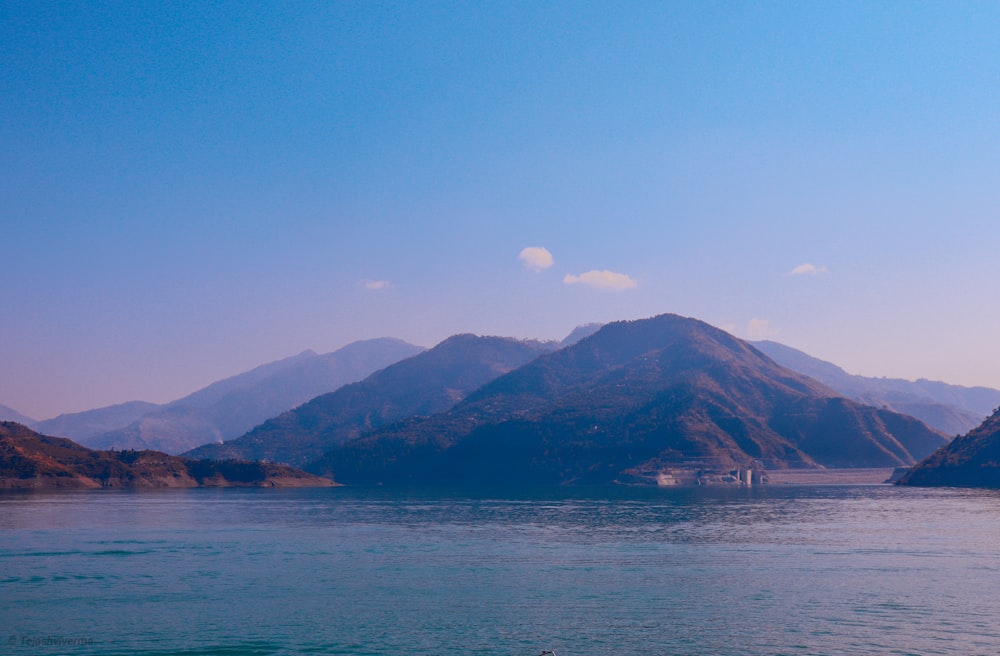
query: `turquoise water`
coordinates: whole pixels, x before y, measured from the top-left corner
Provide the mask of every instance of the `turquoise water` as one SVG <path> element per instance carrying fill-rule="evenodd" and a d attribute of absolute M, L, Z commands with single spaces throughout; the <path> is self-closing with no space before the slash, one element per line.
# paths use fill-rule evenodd
<path fill-rule="evenodd" d="M 863 487 L 775 487 L 746 490 L 551 490 L 522 494 L 331 489 L 309 490 L 210 490 L 0 495 L 0 654 L 260 654 L 493 654 L 534 656 L 551 648 L 560 656 L 619 654 L 995 654 L 1000 652 L 1000 493 Z"/>

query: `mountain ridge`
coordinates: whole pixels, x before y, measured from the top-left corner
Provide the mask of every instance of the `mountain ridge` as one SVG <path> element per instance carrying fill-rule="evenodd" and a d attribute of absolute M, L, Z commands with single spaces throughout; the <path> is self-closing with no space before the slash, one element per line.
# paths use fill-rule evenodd
<path fill-rule="evenodd" d="M 235 457 L 267 460 L 302 465 L 321 455 L 325 449 L 391 422 L 416 415 L 434 414 L 450 407 L 482 384 L 556 347 L 551 343 L 502 337 L 459 334 L 446 339 L 434 347 L 384 368 L 364 379 L 315 398 L 276 417 L 270 418 L 244 435 L 219 445 L 204 445 L 185 454 L 194 457 Z"/>
<path fill-rule="evenodd" d="M 1000 390 L 983 387 L 968 387 L 921 379 L 910 381 L 902 379 L 868 377 L 851 374 L 838 366 L 777 342 L 764 340 L 751 343 L 757 348 L 782 365 L 818 380 L 847 397 L 866 404 L 890 409 L 913 416 L 948 435 L 961 435 L 979 425 L 1000 403 Z"/>
<path fill-rule="evenodd" d="M 701 321 L 671 314 L 649 319 L 611 323 L 576 344 L 542 356 L 476 390 L 450 410 L 428 418 L 411 418 L 348 442 L 306 466 L 307 471 L 335 474 L 343 483 L 422 483 L 456 476 L 464 481 L 513 478 L 554 480 L 565 483 L 605 483 L 626 478 L 655 480 L 661 471 L 696 461 L 716 470 L 751 466 L 756 462 L 770 466 L 895 466 L 909 464 L 940 446 L 945 438 L 916 419 L 854 403 L 813 379 L 783 367 L 751 345 Z M 830 438 L 852 441 L 858 459 L 846 463 L 820 450 L 824 463 L 807 452 Z M 849 431 L 846 438 L 829 434 L 817 420 L 820 416 Z"/>
<path fill-rule="evenodd" d="M 394 338 L 377 338 L 354 342 L 329 354 L 317 355 L 311 351 L 304 351 L 294 356 L 262 365 L 245 372 L 213 383 L 173 402 L 166 404 L 118 429 L 87 437 L 83 442 L 87 446 L 100 449 L 153 449 L 176 454 L 206 444 L 237 437 L 261 422 L 317 396 L 361 379 L 377 370 L 425 350 Z"/>

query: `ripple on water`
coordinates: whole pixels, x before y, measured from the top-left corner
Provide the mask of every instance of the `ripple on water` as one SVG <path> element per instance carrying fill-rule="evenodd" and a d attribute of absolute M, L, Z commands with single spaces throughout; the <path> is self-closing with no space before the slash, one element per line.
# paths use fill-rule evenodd
<path fill-rule="evenodd" d="M 513 495 L 375 490 L 217 491 L 0 496 L 1 616 L 9 635 L 91 640 L 72 649 L 72 654 L 536 654 L 550 648 L 561 654 L 936 654 L 994 653 L 1000 646 L 1000 558 L 1000 505 L 995 494 L 871 487 L 717 490 L 565 490 Z"/>

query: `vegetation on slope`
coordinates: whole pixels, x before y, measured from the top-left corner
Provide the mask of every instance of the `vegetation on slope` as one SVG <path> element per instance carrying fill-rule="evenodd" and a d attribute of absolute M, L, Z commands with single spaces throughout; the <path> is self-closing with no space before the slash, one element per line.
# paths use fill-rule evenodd
<path fill-rule="evenodd" d="M 97 451 L 89 449 L 67 439 L 42 435 L 14 422 L 0 422 L 0 489 L 93 488 L 150 488 L 230 486 L 280 487 L 331 486 L 334 482 L 286 466 L 242 461 L 196 461 L 153 451 Z"/>

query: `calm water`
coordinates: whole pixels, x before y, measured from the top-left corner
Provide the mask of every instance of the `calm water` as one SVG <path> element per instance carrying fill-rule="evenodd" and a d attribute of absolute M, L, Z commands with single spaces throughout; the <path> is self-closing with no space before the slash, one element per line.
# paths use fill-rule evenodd
<path fill-rule="evenodd" d="M 0 654 L 33 654 L 492 654 L 537 656 L 544 648 L 563 656 L 615 654 L 998 654 L 1000 645 L 1000 494 L 976 491 L 894 489 L 878 487 L 777 487 L 748 490 L 569 490 L 517 495 L 347 490 L 213 490 L 0 495 Z"/>

